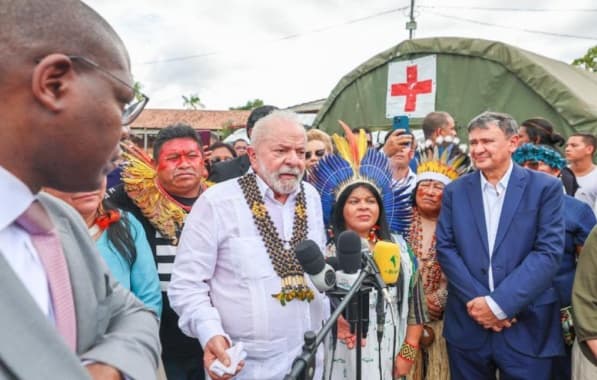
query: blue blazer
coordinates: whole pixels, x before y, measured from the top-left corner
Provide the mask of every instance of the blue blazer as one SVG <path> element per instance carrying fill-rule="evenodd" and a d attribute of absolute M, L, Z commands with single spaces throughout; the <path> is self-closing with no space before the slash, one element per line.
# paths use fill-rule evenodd
<path fill-rule="evenodd" d="M 444 335 L 448 342 L 460 348 L 469 350 L 481 348 L 493 331 L 484 329 L 467 314 L 466 303 L 475 297 L 490 295 L 510 319 L 515 317 L 519 322 L 501 332 L 511 348 L 523 354 L 535 357 L 549 357 L 563 354 L 564 350 L 559 317 L 559 302 L 553 283 L 564 249 L 565 228 L 563 206 L 563 191 L 560 181 L 543 173 L 531 171 L 514 164 L 506 192 L 492 257 L 492 269 L 494 281 L 494 291 L 490 292 L 488 282 L 489 255 L 479 170 L 468 174 L 448 185 L 444 190 L 441 210 L 436 233 L 438 260 L 448 279 L 448 296 L 444 319 Z"/>

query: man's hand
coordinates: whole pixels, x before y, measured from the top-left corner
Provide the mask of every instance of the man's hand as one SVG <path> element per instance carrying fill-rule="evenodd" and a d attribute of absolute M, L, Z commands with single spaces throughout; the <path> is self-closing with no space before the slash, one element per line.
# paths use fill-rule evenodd
<path fill-rule="evenodd" d="M 501 332 L 504 328 L 508 328 L 510 327 L 518 321 L 514 318 L 513 318 L 509 320 L 508 319 L 498 320 L 498 322 L 490 328 L 495 332 Z"/>
<path fill-rule="evenodd" d="M 484 297 L 476 297 L 467 303 L 467 309 L 468 313 L 474 320 L 485 328 L 491 328 L 499 322 L 499 319 L 494 315 L 492 311 L 489 307 Z"/>
<path fill-rule="evenodd" d="M 208 372 L 211 379 L 216 380 L 226 380 L 230 379 L 240 371 L 244 367 L 244 363 L 242 360 L 238 365 L 235 374 L 231 375 L 226 374 L 220 377 L 209 370 L 213 362 L 217 359 L 225 366 L 230 366 L 230 359 L 228 355 L 225 351 L 230 347 L 230 345 L 225 337 L 220 335 L 216 335 L 209 340 L 204 349 L 204 367 Z"/>
<path fill-rule="evenodd" d="M 491 329 L 495 332 L 499 332 L 506 328 L 510 327 L 518 321 L 514 318 L 501 320 L 497 318 L 489 307 L 484 297 L 477 297 L 467 303 L 467 310 L 470 316 L 478 323 L 487 329 Z"/>
<path fill-rule="evenodd" d="M 353 349 L 356 344 L 356 335 L 350 333 L 350 327 L 349 323 L 345 320 L 343 316 L 339 316 L 337 323 L 337 328 L 338 332 L 337 335 L 337 339 L 343 341 L 346 345 L 348 349 Z M 366 346 L 366 339 L 362 338 L 361 341 L 361 346 L 364 347 Z"/>
<path fill-rule="evenodd" d="M 92 379 L 97 380 L 122 380 L 123 377 L 120 371 L 115 368 L 108 365 L 101 363 L 95 362 L 85 366 L 90 375 Z"/>
<path fill-rule="evenodd" d="M 384 153 L 390 158 L 396 154 L 396 153 L 400 152 L 406 148 L 411 146 L 413 142 L 413 136 L 407 132 L 403 129 L 398 129 L 391 132 L 391 136 L 387 140 L 384 146 Z"/>
<path fill-rule="evenodd" d="M 429 315 L 431 316 L 432 320 L 440 320 L 442 316 L 443 312 L 443 308 L 442 307 L 437 305 L 434 297 L 430 295 L 427 295 L 426 298 L 427 306 Z"/>

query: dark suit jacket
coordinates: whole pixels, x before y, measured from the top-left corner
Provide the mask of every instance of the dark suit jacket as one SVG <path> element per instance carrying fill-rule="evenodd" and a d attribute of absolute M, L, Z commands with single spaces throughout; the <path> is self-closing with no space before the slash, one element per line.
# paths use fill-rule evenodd
<path fill-rule="evenodd" d="M 535 357 L 547 357 L 563 354 L 563 343 L 559 318 L 559 302 L 553 283 L 564 249 L 564 233 L 563 193 L 560 180 L 542 173 L 530 171 L 514 164 L 506 192 L 492 257 L 492 269 L 494 280 L 494 291 L 490 292 L 488 282 L 489 255 L 479 170 L 468 174 L 448 185 L 444 190 L 441 210 L 436 234 L 438 259 L 448 279 L 448 298 L 445 313 L 444 335 L 449 343 L 464 349 L 477 349 L 483 345 L 491 332 L 475 322 L 467 313 L 466 303 L 475 297 L 490 295 L 510 319 L 516 317 L 518 322 L 502 332 L 509 345 L 518 352 Z"/>
<path fill-rule="evenodd" d="M 213 165 L 210 170 L 210 174 L 208 180 L 215 183 L 219 183 L 232 178 L 236 178 L 246 174 L 250 167 L 251 167 L 250 162 L 248 155 L 243 155 L 228 161 L 219 162 Z"/>
<path fill-rule="evenodd" d="M 72 285 L 77 325 L 77 356 L 72 352 L 63 341 L 55 328 L 42 313 L 26 288 L 0 254 L 0 321 L 0 348 L 0 379 L 22 379 L 27 380 L 50 379 L 89 379 L 88 375 L 82 364 L 83 360 L 106 363 L 117 368 L 133 379 L 154 379 L 159 355 L 158 322 L 156 315 L 145 307 L 128 291 L 114 281 L 95 246 L 79 214 L 73 209 L 49 195 L 41 194 L 39 198 L 48 211 L 60 235 Z"/>

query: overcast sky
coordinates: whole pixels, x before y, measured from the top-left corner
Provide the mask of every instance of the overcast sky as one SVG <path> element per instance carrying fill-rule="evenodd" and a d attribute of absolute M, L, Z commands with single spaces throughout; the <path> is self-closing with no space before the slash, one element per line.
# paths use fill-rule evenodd
<path fill-rule="evenodd" d="M 249 99 L 260 98 L 269 104 L 284 107 L 327 97 L 341 77 L 374 55 L 409 38 L 404 24 L 408 21 L 410 0 L 88 0 L 84 0 L 111 23 L 123 39 L 130 52 L 135 79 L 142 83 L 144 92 L 151 98 L 149 108 L 182 108 L 182 95 L 198 94 L 206 109 L 224 109 L 245 104 Z M 415 0 L 415 18 L 418 24 L 415 37 L 451 36 L 499 40 L 549 57 L 567 62 L 584 54 L 589 47 L 597 45 L 597 3 L 593 0 L 489 0 L 483 1 L 461 0 Z"/>

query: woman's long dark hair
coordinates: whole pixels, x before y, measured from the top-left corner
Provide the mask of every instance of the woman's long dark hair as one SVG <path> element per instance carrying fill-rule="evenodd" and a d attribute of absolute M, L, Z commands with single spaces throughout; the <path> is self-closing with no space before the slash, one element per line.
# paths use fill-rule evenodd
<path fill-rule="evenodd" d="M 332 212 L 332 216 L 330 221 L 333 233 L 332 239 L 335 239 L 339 234 L 347 229 L 345 220 L 343 215 L 343 211 L 347 200 L 351 193 L 356 189 L 361 187 L 370 191 L 375 198 L 379 208 L 379 217 L 376 223 L 380 228 L 377 232 L 378 238 L 382 240 L 391 241 L 391 235 L 381 197 L 376 189 L 371 184 L 364 182 L 356 182 L 346 187 L 340 195 L 333 208 Z"/>
<path fill-rule="evenodd" d="M 549 145 L 550 147 L 563 146 L 565 143 L 565 139 L 555 131 L 554 126 L 546 119 L 539 117 L 524 120 L 521 124 L 521 127 L 525 127 L 527 135 L 528 135 L 530 140 L 533 144 L 544 145 Z"/>
<path fill-rule="evenodd" d="M 132 226 L 125 212 L 120 211 L 121 217 L 119 221 L 109 225 L 106 231 L 108 241 L 123 258 L 131 265 L 135 262 L 137 254 L 135 243 L 136 236 L 133 235 Z M 103 200 L 102 204 L 105 211 L 112 210 L 118 210 L 107 200 Z"/>

